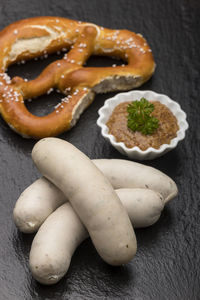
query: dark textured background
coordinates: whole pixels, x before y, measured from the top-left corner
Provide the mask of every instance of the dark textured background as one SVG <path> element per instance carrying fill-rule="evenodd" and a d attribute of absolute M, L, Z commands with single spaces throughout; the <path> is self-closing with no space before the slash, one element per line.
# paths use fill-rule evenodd
<path fill-rule="evenodd" d="M 138 1 L 132 0 L 99 1 L 83 0 L 54 1 L 40 0 L 35 1 L 17 0 L 0 0 L 0 30 L 12 22 L 22 18 L 44 15 L 54 15 L 91 22 L 112 28 L 123 28 L 142 33 L 152 48 L 157 65 L 155 76 L 140 89 L 149 89 L 166 94 L 181 104 L 182 108 L 186 111 L 190 127 L 185 140 L 179 144 L 177 148 L 159 159 L 144 162 L 163 171 L 175 180 L 179 189 L 179 196 L 167 205 L 158 223 L 150 228 L 136 231 L 138 242 L 138 251 L 136 257 L 126 266 L 119 268 L 114 268 L 107 265 L 99 258 L 90 241 L 85 241 L 75 253 L 68 273 L 57 285 L 49 287 L 42 286 L 32 279 L 28 266 L 28 256 L 33 236 L 24 235 L 18 232 L 12 220 L 12 211 L 16 200 L 22 191 L 38 177 L 38 173 L 31 160 L 31 149 L 36 141 L 30 140 L 25 140 L 11 131 L 0 117 L 0 280 L 0 300 L 59 299 L 97 299 L 176 300 L 193 300 L 200 299 L 200 270 L 199 266 L 200 258 L 200 187 L 198 178 L 200 173 L 200 114 L 199 101 L 200 39 L 200 0 L 165 0 L 157 1 L 142 0 Z M 68 133 L 64 134 L 60 137 L 71 142 L 91 158 L 124 158 L 101 137 L 100 130 L 96 125 L 97 112 L 107 98 L 113 94 L 97 95 L 95 101 L 82 116 L 76 127 Z M 9 72 L 10 76 L 19 75 L 29 78 L 33 77 L 40 73 L 44 66 L 57 57 L 55 56 L 46 61 L 30 62 L 22 66 L 16 66 L 10 67 Z M 61 95 L 52 93 L 50 97 L 44 96 L 42 101 L 29 104 L 30 110 L 37 114 L 45 114 L 51 110 L 52 103 L 59 101 Z M 87 64 L 92 65 L 113 64 L 112 60 L 100 58 L 96 60 L 91 58 Z"/>

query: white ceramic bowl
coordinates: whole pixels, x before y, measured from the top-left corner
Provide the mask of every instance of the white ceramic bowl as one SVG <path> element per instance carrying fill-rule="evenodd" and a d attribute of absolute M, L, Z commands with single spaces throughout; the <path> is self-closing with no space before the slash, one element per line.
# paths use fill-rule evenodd
<path fill-rule="evenodd" d="M 121 154 L 126 155 L 131 159 L 144 160 L 150 160 L 160 156 L 175 148 L 179 141 L 183 140 L 185 136 L 185 131 L 189 128 L 188 124 L 186 120 L 186 115 L 178 103 L 170 99 L 168 96 L 151 91 L 139 91 L 135 90 L 127 92 L 123 93 L 120 93 L 109 99 L 105 101 L 104 106 L 98 110 L 99 117 L 97 121 L 97 125 L 101 128 L 101 132 L 104 138 L 108 140 Z M 139 100 L 143 97 L 149 100 L 158 101 L 165 105 L 170 109 L 177 119 L 179 127 L 179 129 L 177 133 L 177 137 L 171 140 L 170 144 L 164 144 L 158 149 L 150 147 L 144 151 L 136 146 L 132 148 L 128 148 L 123 142 L 117 142 L 114 136 L 108 133 L 108 128 L 106 124 L 113 110 L 118 104 L 123 102 Z"/>

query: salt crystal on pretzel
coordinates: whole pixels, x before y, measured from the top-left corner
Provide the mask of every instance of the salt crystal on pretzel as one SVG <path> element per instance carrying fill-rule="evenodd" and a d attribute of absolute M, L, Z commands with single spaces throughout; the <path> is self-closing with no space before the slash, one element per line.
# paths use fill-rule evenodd
<path fill-rule="evenodd" d="M 96 93 L 104 93 L 113 91 L 126 90 L 138 87 L 150 78 L 154 72 L 155 66 L 154 60 L 150 49 L 145 39 L 140 35 L 127 30 L 113 30 L 101 27 L 94 24 L 55 17 L 37 17 L 19 21 L 10 25 L 0 32 L 0 113 L 9 126 L 18 133 L 25 137 L 41 138 L 49 136 L 55 136 L 69 129 L 75 125 L 80 115 L 84 110 L 93 100 Z M 63 58 L 56 61 L 47 66 L 39 76 L 33 80 L 28 81 L 19 77 L 15 77 L 11 80 L 6 73 L 7 68 L 14 63 L 21 62 L 31 59 L 37 60 L 41 56 L 45 58 L 49 54 L 59 51 L 65 51 L 71 49 Z M 24 100 L 31 99 L 46 93 L 49 94 L 54 88 L 65 95 L 62 102 L 52 113 L 42 117 L 35 116 L 28 111 L 24 104 Z M 101 55 L 115 57 L 123 60 L 127 65 L 107 67 L 82 67 L 91 55 Z"/>

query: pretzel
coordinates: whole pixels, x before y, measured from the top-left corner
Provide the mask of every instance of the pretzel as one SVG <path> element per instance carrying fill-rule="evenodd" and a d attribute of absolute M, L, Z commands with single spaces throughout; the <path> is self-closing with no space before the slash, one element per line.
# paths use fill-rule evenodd
<path fill-rule="evenodd" d="M 155 65 L 151 50 L 142 36 L 127 30 L 113 30 L 101 27 L 94 24 L 81 22 L 58 17 L 38 17 L 18 21 L 8 26 L 0 32 L 0 112 L 3 118 L 13 130 L 25 137 L 41 138 L 49 136 L 54 136 L 58 135 L 74 126 L 83 110 L 92 102 L 96 93 L 102 93 L 114 91 L 131 89 L 139 86 L 149 79 L 154 71 Z M 47 57 L 48 54 L 63 50 L 66 52 L 70 49 L 68 53 L 64 53 L 64 57 L 48 65 L 37 78 L 29 81 L 19 77 L 15 77 L 11 80 L 6 73 L 6 69 L 12 64 L 17 62 L 24 61 L 42 56 Z M 58 89 L 64 96 L 60 103 L 56 106 L 53 112 L 45 116 L 39 117 L 34 115 L 29 112 L 24 104 L 25 100 L 39 96 L 46 93 L 50 93 L 54 89 Z M 83 65 L 91 55 L 99 55 L 115 57 L 123 60 L 126 64 L 120 66 L 104 67 L 84 67 Z"/>

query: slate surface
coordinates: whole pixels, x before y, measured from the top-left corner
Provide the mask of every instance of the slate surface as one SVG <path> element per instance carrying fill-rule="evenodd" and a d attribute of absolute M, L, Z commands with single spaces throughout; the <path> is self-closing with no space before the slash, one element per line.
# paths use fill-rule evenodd
<path fill-rule="evenodd" d="M 178 102 L 187 113 L 190 128 L 184 141 L 180 143 L 176 149 L 162 157 L 145 163 L 161 170 L 173 178 L 179 187 L 179 194 L 176 199 L 167 205 L 158 223 L 150 228 L 136 231 L 138 242 L 138 251 L 136 257 L 126 266 L 119 268 L 114 268 L 107 265 L 99 258 L 90 240 L 85 241 L 78 249 L 74 256 L 68 273 L 57 285 L 49 287 L 42 286 L 32 279 L 28 266 L 28 256 L 33 236 L 25 235 L 18 232 L 12 220 L 12 211 L 16 200 L 22 191 L 39 176 L 30 156 L 35 140 L 26 140 L 11 131 L 2 119 L 0 119 L 0 277 L 0 300 L 47 299 L 96 299 L 177 300 L 193 300 L 200 299 L 200 270 L 199 266 L 200 258 L 199 250 L 200 246 L 200 186 L 199 182 L 200 166 L 200 129 L 199 87 L 200 53 L 199 49 L 200 21 L 200 2 L 196 0 L 169 0 L 153 1 L 143 0 L 138 1 L 132 0 L 94 1 L 86 0 L 50 1 L 1 0 L 0 7 L 0 30 L 8 24 L 22 18 L 43 15 L 55 15 L 94 23 L 112 28 L 124 28 L 141 33 L 145 36 L 152 48 L 157 66 L 155 74 L 151 80 L 140 88 L 149 89 L 166 94 Z M 95 101 L 82 116 L 76 127 L 68 133 L 64 134 L 60 137 L 71 142 L 91 158 L 124 158 L 101 137 L 99 129 L 96 125 L 97 111 L 111 94 L 97 95 Z M 55 58 L 55 56 L 46 61 L 32 62 L 22 66 L 13 66 L 7 71 L 11 76 L 18 75 L 31 78 L 39 74 L 45 65 Z M 44 114 L 50 111 L 52 104 L 60 100 L 60 95 L 54 94 L 28 106 L 33 113 Z M 99 58 L 96 62 L 93 58 L 89 60 L 90 65 L 112 64 L 113 61 Z"/>

